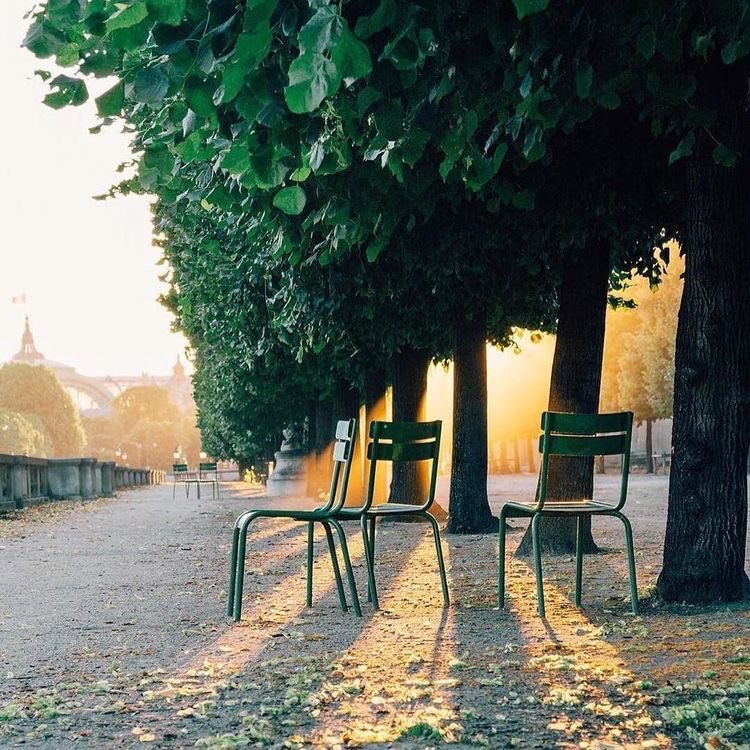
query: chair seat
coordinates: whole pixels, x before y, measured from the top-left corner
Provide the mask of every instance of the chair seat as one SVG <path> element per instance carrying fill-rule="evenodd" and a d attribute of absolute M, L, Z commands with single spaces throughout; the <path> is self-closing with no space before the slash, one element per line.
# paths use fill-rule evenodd
<path fill-rule="evenodd" d="M 600 514 L 615 511 L 615 506 L 600 501 L 588 500 L 582 500 L 578 501 L 545 501 L 541 514 L 559 514 L 557 515 L 588 513 L 591 514 Z M 509 508 L 524 515 L 534 515 L 536 504 L 533 500 L 526 502 L 520 501 L 518 502 L 509 502 L 504 505 Z"/>
<path fill-rule="evenodd" d="M 387 502 L 379 505 L 371 506 L 367 512 L 369 516 L 376 515 L 407 514 L 412 513 L 423 512 L 421 506 L 403 503 L 395 503 Z"/>

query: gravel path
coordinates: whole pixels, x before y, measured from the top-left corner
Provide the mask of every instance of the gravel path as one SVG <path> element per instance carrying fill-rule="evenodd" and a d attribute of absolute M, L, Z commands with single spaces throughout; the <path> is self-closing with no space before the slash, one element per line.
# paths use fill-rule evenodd
<path fill-rule="evenodd" d="M 595 537 L 606 553 L 585 559 L 583 613 L 570 604 L 573 574 L 570 557 L 544 559 L 549 622 L 536 618 L 533 579 L 525 561 L 512 561 L 509 568 L 509 605 L 503 613 L 495 609 L 496 542 L 492 535 L 444 539 L 452 599 L 451 609 L 442 609 L 431 541 L 420 524 L 388 524 L 379 531 L 379 582 L 382 611 L 374 614 L 364 601 L 362 620 L 339 611 L 323 541 L 316 542 L 315 608 L 304 609 L 304 527 L 286 522 L 265 522 L 252 534 L 243 623 L 230 626 L 223 617 L 230 528 L 235 515 L 254 501 L 242 485 L 224 486 L 221 500 L 172 498 L 172 486 L 129 492 L 112 499 L 41 506 L 0 522 L 0 745 L 41 748 L 132 747 L 151 742 L 157 747 L 376 747 L 423 748 L 449 742 L 455 746 L 597 748 L 692 748 L 678 727 L 667 732 L 656 707 L 671 699 L 643 685 L 671 685 L 698 678 L 730 655 L 737 657 L 720 674 L 727 679 L 741 675 L 750 631 L 746 605 L 705 610 L 654 610 L 637 619 L 628 615 L 627 580 L 620 525 L 612 518 L 595 522 Z M 627 509 L 633 522 L 641 596 L 652 587 L 659 569 L 668 483 L 665 477 L 633 476 Z M 495 509 L 503 499 L 533 494 L 534 476 L 491 477 L 490 496 Z M 353 528 L 350 534 L 355 573 L 363 600 L 364 576 L 361 547 Z M 510 550 L 520 539 L 520 532 L 510 533 Z M 615 478 L 604 477 L 604 487 L 614 488 Z M 439 497 L 445 498 L 448 486 L 441 481 Z"/>

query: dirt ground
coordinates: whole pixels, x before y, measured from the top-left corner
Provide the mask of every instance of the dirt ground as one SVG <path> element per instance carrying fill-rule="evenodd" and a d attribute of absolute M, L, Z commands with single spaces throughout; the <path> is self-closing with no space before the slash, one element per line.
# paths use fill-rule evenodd
<path fill-rule="evenodd" d="M 507 609 L 496 609 L 497 541 L 494 536 L 444 536 L 452 604 L 443 609 L 431 536 L 422 524 L 389 524 L 379 527 L 377 576 L 382 610 L 375 613 L 366 602 L 362 545 L 353 525 L 348 534 L 364 617 L 340 611 L 323 536 L 316 538 L 315 607 L 304 608 L 305 527 L 286 521 L 260 521 L 251 534 L 242 623 L 233 625 L 223 617 L 230 533 L 234 517 L 260 498 L 242 485 L 224 485 L 220 500 L 172 497 L 172 485 L 125 493 L 115 499 L 48 504 L 0 520 L 0 747 L 110 748 L 150 746 L 159 748 L 318 747 L 409 748 L 455 747 L 599 749 L 620 748 L 750 748 L 750 608 L 747 603 L 708 608 L 654 606 L 648 599 L 658 574 L 666 513 L 667 479 L 634 475 L 626 510 L 634 527 L 642 616 L 630 615 L 622 529 L 614 519 L 595 519 L 594 534 L 604 553 L 584 560 L 583 610 L 572 606 L 573 558 L 544 558 L 548 620 L 537 617 L 534 581 L 528 561 L 509 558 Z M 491 477 L 491 504 L 533 493 L 534 476 Z M 521 538 L 521 524 L 509 534 L 509 554 Z"/>

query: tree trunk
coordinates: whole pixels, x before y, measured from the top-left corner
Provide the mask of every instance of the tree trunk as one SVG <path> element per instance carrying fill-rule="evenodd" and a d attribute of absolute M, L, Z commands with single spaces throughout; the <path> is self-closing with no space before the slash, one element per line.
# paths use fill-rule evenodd
<path fill-rule="evenodd" d="M 332 425 L 329 434 L 331 445 L 334 441 L 337 422 L 341 420 L 348 420 L 354 418 L 359 418 L 361 399 L 359 391 L 346 381 L 340 379 L 333 396 Z M 362 502 L 365 489 L 363 483 L 363 458 L 359 450 L 355 450 L 350 473 L 347 494 L 347 505 L 358 505 Z M 358 440 L 360 435 L 356 435 Z"/>
<path fill-rule="evenodd" d="M 549 405 L 549 411 L 595 413 L 598 409 L 600 391 L 609 272 L 609 255 L 605 248 L 590 244 L 567 263 L 563 271 L 556 342 L 552 368 Z M 552 457 L 549 462 L 548 499 L 569 500 L 592 497 L 594 457 Z M 543 517 L 540 524 L 541 550 L 558 554 L 570 554 L 575 552 L 576 540 L 576 518 Z M 591 536 L 590 517 L 585 520 L 584 552 L 593 553 L 599 551 Z M 516 555 L 531 555 L 531 536 L 529 528 L 523 538 Z"/>
<path fill-rule="evenodd" d="M 369 468 L 366 461 L 366 446 L 369 439 L 369 426 L 372 421 L 387 421 L 386 404 L 386 376 L 385 371 L 377 371 L 367 375 L 365 389 L 365 416 L 360 431 L 361 441 L 360 446 L 363 459 L 363 485 L 368 481 Z M 385 467 L 379 469 L 375 479 L 374 496 L 375 503 L 384 502 L 387 498 L 387 480 Z"/>
<path fill-rule="evenodd" d="M 482 316 L 471 320 L 463 320 L 456 323 L 454 334 L 453 359 L 454 383 L 453 408 L 452 464 L 450 482 L 449 517 L 447 529 L 449 533 L 469 534 L 484 533 L 497 530 L 497 519 L 492 515 L 488 501 L 487 488 L 488 455 L 487 446 L 487 395 L 486 322 Z"/>
<path fill-rule="evenodd" d="M 499 449 L 498 472 L 500 474 L 508 474 L 507 447 L 507 442 L 505 439 L 501 439 L 499 446 L 500 450 Z"/>
<path fill-rule="evenodd" d="M 322 493 L 326 493 L 330 487 L 331 467 L 331 455 L 332 435 L 330 429 L 332 419 L 333 403 L 331 399 L 316 401 L 314 410 L 310 417 L 311 428 L 309 432 L 309 451 L 307 467 L 306 493 L 308 497 L 319 497 Z"/>
<path fill-rule="evenodd" d="M 645 446 L 646 456 L 646 468 L 648 474 L 655 474 L 654 466 L 653 449 L 653 420 L 648 419 L 645 420 L 646 432 Z"/>
<path fill-rule="evenodd" d="M 518 439 L 514 439 L 512 444 L 513 448 L 513 473 L 517 474 L 521 473 L 521 467 L 520 452 L 519 448 Z"/>
<path fill-rule="evenodd" d="M 536 473 L 536 465 L 535 460 L 536 448 L 534 442 L 532 438 L 527 438 L 526 441 L 527 446 L 528 468 L 529 473 Z"/>
<path fill-rule="evenodd" d="M 744 566 L 747 530 L 747 461 L 750 444 L 750 339 L 746 328 L 750 315 L 750 266 L 747 249 L 750 232 L 746 187 L 750 184 L 750 121 L 747 92 L 747 67 L 722 65 L 712 85 L 710 106 L 718 110 L 718 125 L 711 133 L 739 155 L 734 169 L 714 165 L 710 152 L 713 144 L 705 142 L 687 166 L 687 212 L 684 248 L 686 256 L 685 284 L 678 319 L 676 347 L 672 459 L 663 567 L 657 583 L 657 591 L 664 600 L 697 603 L 737 600 L 750 593 Z"/>
<path fill-rule="evenodd" d="M 393 388 L 393 422 L 410 421 L 425 421 L 426 405 L 425 401 L 427 380 L 427 370 L 430 358 L 426 350 L 416 350 L 409 347 L 405 347 L 394 359 Z M 425 471 L 418 471 L 416 463 L 394 462 L 390 492 L 390 502 L 421 504 L 425 500 L 428 485 L 425 481 Z"/>

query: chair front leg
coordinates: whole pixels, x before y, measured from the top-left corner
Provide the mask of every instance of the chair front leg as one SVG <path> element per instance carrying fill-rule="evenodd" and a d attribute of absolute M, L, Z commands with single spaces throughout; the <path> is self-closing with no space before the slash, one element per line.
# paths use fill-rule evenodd
<path fill-rule="evenodd" d="M 636 573 L 632 532 L 632 528 L 628 518 L 621 513 L 617 512 L 612 513 L 621 520 L 625 529 L 626 545 L 626 549 L 628 560 L 630 587 L 632 610 L 635 616 L 639 614 L 639 608 Z"/>
<path fill-rule="evenodd" d="M 235 578 L 234 605 L 233 615 L 236 622 L 240 622 L 241 616 L 245 565 L 246 545 L 247 535 L 250 524 L 258 517 L 257 513 L 250 512 L 242 516 L 237 525 L 239 534 Z"/>
<path fill-rule="evenodd" d="M 361 617 L 362 615 L 357 592 L 347 544 L 344 530 L 340 523 L 331 517 L 330 523 L 337 530 L 342 550 L 349 585 L 352 597 L 352 605 L 355 612 L 356 616 Z"/>
<path fill-rule="evenodd" d="M 545 610 L 542 571 L 539 526 L 541 517 L 541 513 L 535 513 L 531 521 L 533 555 L 534 559 L 539 616 L 545 618 Z"/>
<path fill-rule="evenodd" d="M 312 607 L 313 601 L 313 573 L 314 521 L 309 521 L 308 526 L 307 553 L 306 588 L 306 607 Z"/>
<path fill-rule="evenodd" d="M 231 617 L 234 611 L 237 553 L 239 537 L 239 528 L 236 523 L 233 529 L 232 544 L 230 553 L 229 572 L 227 591 L 226 616 Z"/>
<path fill-rule="evenodd" d="M 502 507 L 499 520 L 498 541 L 498 592 L 497 596 L 499 609 L 503 609 L 505 601 L 505 553 L 506 531 L 507 505 Z"/>
<path fill-rule="evenodd" d="M 374 573 L 375 553 L 374 523 L 375 519 L 373 516 L 371 525 L 372 537 L 368 534 L 368 518 L 364 513 L 360 519 L 360 523 L 363 540 L 365 560 L 368 580 L 368 601 L 372 602 L 375 611 L 379 609 L 379 603 Z"/>
<path fill-rule="evenodd" d="M 346 601 L 341 575 L 330 525 L 327 521 L 320 521 L 325 531 L 337 589 L 342 611 L 346 612 L 348 608 Z"/>
<path fill-rule="evenodd" d="M 436 519 L 428 512 L 419 513 L 428 520 L 432 527 L 435 544 L 442 590 L 444 605 L 446 608 L 450 605 L 445 566 L 442 551 L 439 529 Z"/>
<path fill-rule="evenodd" d="M 581 605 L 582 566 L 583 558 L 583 545 L 584 523 L 584 516 L 580 515 L 576 517 L 577 522 L 576 535 L 576 562 L 575 585 L 575 605 L 580 608 Z"/>

